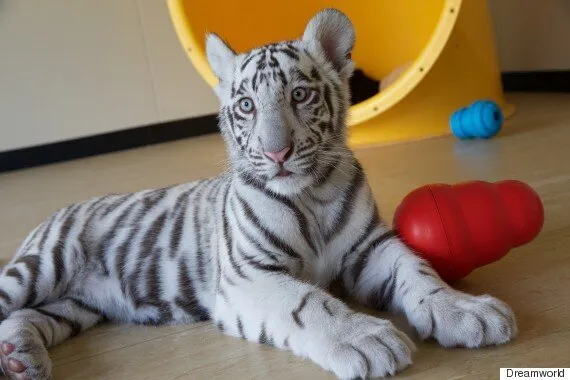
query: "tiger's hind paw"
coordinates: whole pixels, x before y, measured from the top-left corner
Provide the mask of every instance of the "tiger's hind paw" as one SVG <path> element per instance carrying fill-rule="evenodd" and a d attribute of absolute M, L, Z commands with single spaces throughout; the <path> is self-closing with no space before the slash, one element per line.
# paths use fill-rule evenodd
<path fill-rule="evenodd" d="M 51 361 L 49 358 L 47 350 L 38 335 L 33 326 L 28 326 L 22 323 L 14 324 L 7 320 L 0 327 L 0 363 L 3 374 L 13 380 L 46 380 L 51 379 Z"/>

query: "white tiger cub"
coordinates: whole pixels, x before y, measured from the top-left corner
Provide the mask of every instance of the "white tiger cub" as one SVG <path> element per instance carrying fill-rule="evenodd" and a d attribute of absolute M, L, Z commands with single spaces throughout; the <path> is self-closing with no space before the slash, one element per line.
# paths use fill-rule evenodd
<path fill-rule="evenodd" d="M 226 334 L 287 349 L 309 359 L 343 379 L 378 377 L 394 373 L 410 364 L 414 343 L 389 321 L 355 312 L 324 289 L 339 277 L 348 293 L 366 305 L 403 313 L 423 338 L 433 337 L 445 346 L 478 347 L 505 343 L 515 337 L 517 329 L 511 309 L 502 302 L 489 296 L 473 296 L 454 290 L 441 281 L 429 265 L 413 254 L 381 220 L 364 173 L 346 144 L 345 119 L 349 96 L 348 82 L 354 67 L 349 57 L 355 40 L 352 24 L 341 12 L 330 9 L 318 13 L 309 23 L 301 39 L 264 46 L 243 54 L 235 54 L 216 34 L 207 37 L 207 55 L 214 72 L 221 81 L 216 91 L 221 101 L 220 126 L 232 162 L 229 172 L 217 178 L 132 194 L 110 195 L 63 208 L 34 230 L 24 242 L 15 258 L 3 269 L 0 279 L 0 339 L 1 363 L 4 373 L 12 379 L 50 379 L 52 366 L 46 349 L 105 320 L 158 325 L 211 320 Z"/>

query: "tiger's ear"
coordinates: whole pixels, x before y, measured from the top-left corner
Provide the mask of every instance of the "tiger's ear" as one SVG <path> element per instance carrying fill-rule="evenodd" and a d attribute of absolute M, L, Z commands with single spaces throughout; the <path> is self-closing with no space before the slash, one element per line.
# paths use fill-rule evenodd
<path fill-rule="evenodd" d="M 221 81 L 229 81 L 234 70 L 236 53 L 217 35 L 213 33 L 209 33 L 206 38 L 206 50 L 207 58 L 215 76 Z"/>
<path fill-rule="evenodd" d="M 355 31 L 353 25 L 347 16 L 339 10 L 333 9 L 326 9 L 316 14 L 309 22 L 305 30 L 302 40 L 308 45 L 310 50 L 324 55 L 325 57 L 341 75 L 342 79 L 346 80 L 352 75 L 353 67 L 352 61 L 350 57 L 355 41 Z"/>

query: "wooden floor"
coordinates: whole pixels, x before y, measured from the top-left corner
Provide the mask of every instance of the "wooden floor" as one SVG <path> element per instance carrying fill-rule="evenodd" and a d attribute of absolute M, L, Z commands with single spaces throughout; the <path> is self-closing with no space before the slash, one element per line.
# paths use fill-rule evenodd
<path fill-rule="evenodd" d="M 527 181 L 538 191 L 545 205 L 546 220 L 543 232 L 534 242 L 513 251 L 501 261 L 476 271 L 460 284 L 460 288 L 477 294 L 489 292 L 507 301 L 518 316 L 520 336 L 514 343 L 502 347 L 478 350 L 449 350 L 440 348 L 434 342 L 420 343 L 413 366 L 398 375 L 403 379 L 499 379 L 499 367 L 570 367 L 570 95 L 511 95 L 518 109 L 516 116 L 507 123 L 501 136 L 488 141 L 460 142 L 451 137 L 419 142 L 359 150 L 357 154 L 363 163 L 385 218 L 390 221 L 393 211 L 403 196 L 415 187 L 432 182 L 454 183 L 462 180 L 479 179 L 491 181 L 512 178 Z M 102 326 L 51 350 L 55 379 L 137 379 L 332 379 L 331 375 L 310 362 L 299 359 L 286 352 L 226 337 L 207 323 L 190 326 L 159 328 L 124 326 Z M 29 230 L 54 210 L 69 203 L 109 192 L 131 191 L 182 182 L 217 174 L 223 169 L 225 154 L 219 136 L 199 138 L 0 175 L 0 263 L 8 260 Z"/>

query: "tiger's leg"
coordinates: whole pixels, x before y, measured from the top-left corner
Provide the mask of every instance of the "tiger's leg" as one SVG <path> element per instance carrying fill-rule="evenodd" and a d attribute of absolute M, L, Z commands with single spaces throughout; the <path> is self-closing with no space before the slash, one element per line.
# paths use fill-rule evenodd
<path fill-rule="evenodd" d="M 230 335 L 291 350 L 296 354 L 310 359 L 322 367 L 335 373 L 339 378 L 346 379 L 375 377 L 393 374 L 409 365 L 414 344 L 389 321 L 352 311 L 344 303 L 317 287 L 302 281 L 297 280 L 275 265 L 259 265 L 258 270 L 251 270 L 244 263 L 240 270 L 241 276 L 222 272 L 213 318 L 221 330 Z"/>
<path fill-rule="evenodd" d="M 14 312 L 0 324 L 0 361 L 3 373 L 13 379 L 24 380 L 42 380 L 51 378 L 51 361 L 48 355 L 47 348 L 52 346 L 87 329 L 104 320 L 102 313 L 77 299 L 65 299 L 32 309 L 22 309 Z"/>
<path fill-rule="evenodd" d="M 3 371 L 10 377 L 18 379 L 39 378 L 49 378 L 50 363 L 45 347 L 55 344 L 68 336 L 92 325 L 91 318 L 68 301 L 60 301 L 78 281 L 78 275 L 85 266 L 86 259 L 81 240 L 82 233 L 85 229 L 84 216 L 91 205 L 95 205 L 100 201 L 96 200 L 88 203 L 76 204 L 59 210 L 38 227 L 26 238 L 15 257 L 2 271 L 0 277 L 0 354 Z"/>
<path fill-rule="evenodd" d="M 41 258 L 39 254 L 27 254 L 16 258 L 1 271 L 0 276 L 0 321 L 8 317 L 12 312 L 20 309 L 26 306 L 30 306 L 51 296 L 45 292 L 48 287 L 49 276 L 40 272 L 41 262 Z M 38 291 L 43 294 L 38 296 Z"/>
<path fill-rule="evenodd" d="M 38 268 L 38 256 L 30 256 L 20 261 L 14 261 L 4 268 L 0 274 L 0 321 L 8 317 L 12 311 L 20 309 L 27 302 L 29 284 L 33 281 L 32 278 L 36 275 Z"/>
<path fill-rule="evenodd" d="M 434 337 L 445 347 L 459 346 L 472 348 L 506 343 L 516 336 L 517 330 L 515 319 L 511 310 L 505 303 L 488 295 L 474 296 L 455 290 L 445 283 L 427 263 L 416 255 L 391 232 L 379 227 L 357 252 L 350 254 L 345 266 L 343 276 L 345 285 L 353 296 L 363 303 L 375 307 L 395 310 L 403 312 L 422 338 Z"/>
<path fill-rule="evenodd" d="M 84 267 L 86 260 L 85 251 L 81 245 L 81 231 L 85 231 L 85 225 L 80 222 L 84 219 L 85 211 L 91 204 L 98 203 L 92 201 L 91 203 L 77 204 L 59 210 L 30 233 L 23 243 L 15 257 L 5 266 L 0 274 L 0 320 L 7 318 L 11 313 L 24 307 L 29 307 L 59 299 L 70 287 L 80 269 Z"/>

